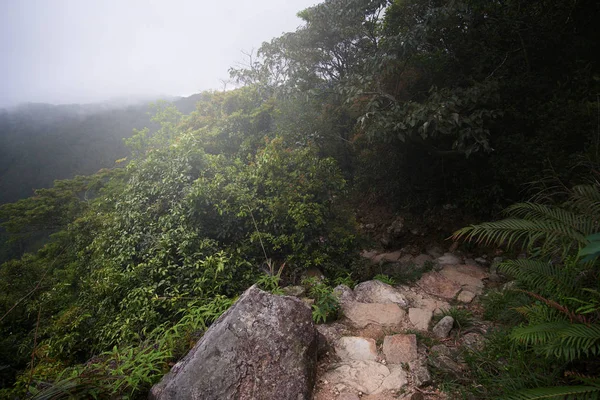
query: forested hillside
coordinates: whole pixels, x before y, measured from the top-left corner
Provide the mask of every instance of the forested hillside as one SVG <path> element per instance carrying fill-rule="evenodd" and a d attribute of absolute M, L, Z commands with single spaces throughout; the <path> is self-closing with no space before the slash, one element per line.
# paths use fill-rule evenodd
<path fill-rule="evenodd" d="M 358 229 L 355 215 L 376 207 L 426 218 L 444 207 L 483 220 L 498 218 L 503 208 L 538 194 L 527 206 L 513 207 L 508 222 L 476 226 L 455 235 L 502 247 L 524 247 L 531 263 L 505 265 L 505 273 L 523 284 L 516 295 L 493 304 L 522 313 L 516 318 L 503 318 L 506 342 L 490 352 L 510 365 L 527 366 L 542 358 L 529 379 L 519 368 L 491 369 L 485 360 L 472 386 L 460 389 L 488 398 L 504 395 L 485 376 L 502 375 L 515 391 L 548 385 L 537 377 L 560 371 L 552 385 L 587 387 L 591 398 L 600 391 L 595 357 L 600 353 L 597 243 L 599 201 L 598 168 L 600 142 L 597 20 L 600 6 L 596 1 L 521 1 L 329 0 L 300 12 L 304 26 L 264 43 L 245 67 L 230 70 L 240 89 L 202 94 L 190 115 L 183 115 L 175 106 L 159 107 L 154 118 L 155 132 L 142 129 L 126 140 L 128 154 L 116 144 L 115 130 L 106 132 L 119 157 L 127 155 L 127 161 L 87 176 L 56 182 L 53 188 L 36 191 L 35 196 L 0 206 L 0 220 L 15 243 L 26 241 L 39 232 L 52 233 L 51 240 L 40 249 L 7 261 L 0 268 L 0 381 L 5 397 L 66 395 L 135 398 L 145 396 L 149 388 L 231 302 L 255 281 L 275 292 L 280 284 L 298 283 L 303 272 L 316 267 L 333 283 L 369 278 L 358 255 L 368 241 Z M 335 317 L 325 284 L 314 308 L 318 322 Z M 64 149 L 51 149 L 42 138 L 58 130 L 52 125 L 33 140 L 53 161 Z M 79 124 L 63 131 L 78 157 L 86 157 L 78 148 Z M 136 113 L 109 111 L 105 123 L 126 119 L 137 125 Z M 12 120 L 11 132 L 26 131 L 25 121 Z M 510 333 L 514 324 L 522 324 L 521 331 Z M 12 168 L 2 157 L 3 172 Z M 490 387 L 484 392 L 477 379 Z M 36 116 L 45 110 L 30 109 Z"/>

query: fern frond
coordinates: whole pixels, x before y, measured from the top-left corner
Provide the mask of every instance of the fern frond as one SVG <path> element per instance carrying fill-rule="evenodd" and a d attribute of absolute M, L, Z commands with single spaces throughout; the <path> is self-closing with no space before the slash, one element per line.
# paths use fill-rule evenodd
<path fill-rule="evenodd" d="M 573 229 L 574 232 L 580 233 L 585 236 L 595 232 L 597 225 L 594 219 L 590 219 L 587 215 L 583 215 L 563 208 L 528 202 L 515 204 L 506 208 L 504 212 L 512 217 L 533 221 L 540 221 L 545 220 L 557 222 Z"/>
<path fill-rule="evenodd" d="M 513 277 L 517 280 L 524 283 L 527 288 L 534 291 L 553 293 L 560 293 L 566 296 L 574 296 L 578 294 L 585 295 L 581 291 L 579 282 L 576 281 L 574 276 L 565 271 L 564 266 L 550 262 L 541 260 L 525 259 L 517 259 L 503 262 L 499 267 L 499 270 L 508 275 Z"/>
<path fill-rule="evenodd" d="M 464 239 L 488 246 L 493 244 L 500 245 L 505 245 L 510 248 L 517 244 L 521 244 L 526 248 L 531 248 L 538 244 L 542 244 L 544 251 L 555 253 L 558 251 L 566 252 L 573 247 L 574 242 L 583 244 L 587 243 L 584 235 L 573 228 L 557 221 L 549 220 L 545 220 L 533 221 L 515 218 L 508 218 L 500 221 L 484 223 L 463 228 L 455 232 L 451 237 L 455 240 Z"/>
<path fill-rule="evenodd" d="M 511 339 L 515 340 L 527 345 L 544 345 L 559 337 L 560 332 L 568 327 L 569 323 L 566 321 L 556 321 L 554 322 L 550 322 L 514 328 L 510 335 Z"/>
<path fill-rule="evenodd" d="M 582 214 L 593 217 L 595 220 L 600 214 L 600 185 L 596 182 L 595 184 L 585 185 L 580 185 L 576 186 L 572 189 L 572 193 L 565 205 L 570 208 Z"/>
<path fill-rule="evenodd" d="M 589 325 L 581 324 L 572 324 L 559 332 L 559 339 L 547 350 L 556 357 L 570 361 L 584 357 L 597 356 L 600 354 L 600 325 L 596 324 Z"/>
<path fill-rule="evenodd" d="M 512 394 L 507 395 L 504 399 L 511 400 L 526 400 L 549 399 L 563 400 L 580 399 L 598 399 L 600 396 L 600 387 L 592 386 L 558 386 L 554 387 L 528 389 Z"/>

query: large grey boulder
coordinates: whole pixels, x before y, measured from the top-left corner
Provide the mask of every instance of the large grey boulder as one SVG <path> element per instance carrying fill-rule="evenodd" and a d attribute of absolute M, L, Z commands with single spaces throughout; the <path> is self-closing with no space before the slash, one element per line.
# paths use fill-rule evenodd
<path fill-rule="evenodd" d="M 236 303 L 213 324 L 185 358 L 178 362 L 166 376 L 152 388 L 149 398 L 154 400 L 265 399 L 289 399 L 298 400 L 311 398 L 315 379 L 317 342 L 310 309 L 297 298 L 269 294 L 253 286 L 244 293 Z"/>

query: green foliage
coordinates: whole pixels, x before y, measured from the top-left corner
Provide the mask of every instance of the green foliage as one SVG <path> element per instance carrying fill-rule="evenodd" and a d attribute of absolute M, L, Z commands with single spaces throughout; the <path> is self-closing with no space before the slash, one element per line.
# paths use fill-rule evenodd
<path fill-rule="evenodd" d="M 482 298 L 482 304 L 484 308 L 484 313 L 483 315 L 486 320 L 495 321 L 508 325 L 518 325 L 519 323 L 524 322 L 524 317 L 515 310 L 518 308 L 529 304 L 533 301 L 529 296 L 519 291 L 509 290 L 501 291 L 493 290 L 487 292 Z"/>
<path fill-rule="evenodd" d="M 333 292 L 333 288 L 324 280 L 314 277 L 305 278 L 302 283 L 307 289 L 309 298 L 315 300 L 312 306 L 313 312 L 313 319 L 315 323 L 326 322 L 333 319 L 334 320 L 338 317 L 338 313 L 340 308 L 338 299 Z"/>
<path fill-rule="evenodd" d="M 387 275 L 383 274 L 378 274 L 373 277 L 373 279 L 374 279 L 392 286 L 396 284 L 396 283 L 395 279 Z"/>
<path fill-rule="evenodd" d="M 352 273 L 346 273 L 345 275 L 337 277 L 334 281 L 335 286 L 340 285 L 344 285 L 352 289 L 356 286 L 357 282 L 351 277 Z"/>
<path fill-rule="evenodd" d="M 578 376 L 595 370 L 600 349 L 600 297 L 598 293 L 600 280 L 597 272 L 594 243 L 596 235 L 590 235 L 597 230 L 597 215 L 590 214 L 590 210 L 597 210 L 600 199 L 600 186 L 596 183 L 583 186 L 577 186 L 567 192 L 567 198 L 557 205 L 530 203 L 517 204 L 507 209 L 508 219 L 464 228 L 454 234 L 454 238 L 466 238 L 486 243 L 520 245 L 526 248 L 532 256 L 525 259 L 509 260 L 499 265 L 499 270 L 516 279 L 519 287 L 512 291 L 529 296 L 530 300 L 514 308 L 526 321 L 511 330 L 510 339 L 528 349 L 534 355 L 542 355 L 548 360 L 561 362 L 574 369 L 573 376 Z M 523 382 L 512 398 L 596 398 L 600 393 L 597 375 L 578 379 L 573 382 L 561 379 L 551 383 L 552 387 L 537 387 L 536 382 Z M 495 307 L 508 299 L 492 295 L 497 299 L 487 302 Z M 562 383 L 571 386 L 558 386 Z M 586 386 L 577 385 L 583 382 Z"/>
<path fill-rule="evenodd" d="M 462 330 L 469 327 L 473 324 L 473 317 L 471 312 L 466 309 L 453 306 L 446 310 L 443 310 L 440 314 L 435 316 L 435 321 L 439 321 L 441 319 L 446 316 L 450 316 L 454 319 L 454 323 L 453 327 Z"/>

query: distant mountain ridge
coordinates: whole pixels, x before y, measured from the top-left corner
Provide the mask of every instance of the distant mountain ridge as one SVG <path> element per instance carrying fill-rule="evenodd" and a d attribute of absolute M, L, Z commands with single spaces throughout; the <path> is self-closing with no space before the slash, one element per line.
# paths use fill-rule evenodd
<path fill-rule="evenodd" d="M 123 97 L 100 103 L 55 105 L 43 103 L 26 103 L 7 109 L 0 109 L 0 204 L 12 202 L 32 195 L 34 189 L 52 186 L 54 180 L 71 178 L 77 175 L 91 174 L 102 168 L 111 167 L 116 159 L 124 158 L 129 153 L 123 143 L 123 138 L 130 137 L 134 128 L 139 129 L 146 127 L 152 129 L 156 127 L 150 120 L 149 103 L 156 100 L 147 100 Z M 203 94 L 196 94 L 188 97 L 172 97 L 164 96 L 160 98 L 173 103 L 182 113 L 187 114 L 195 110 L 195 104 Z"/>

